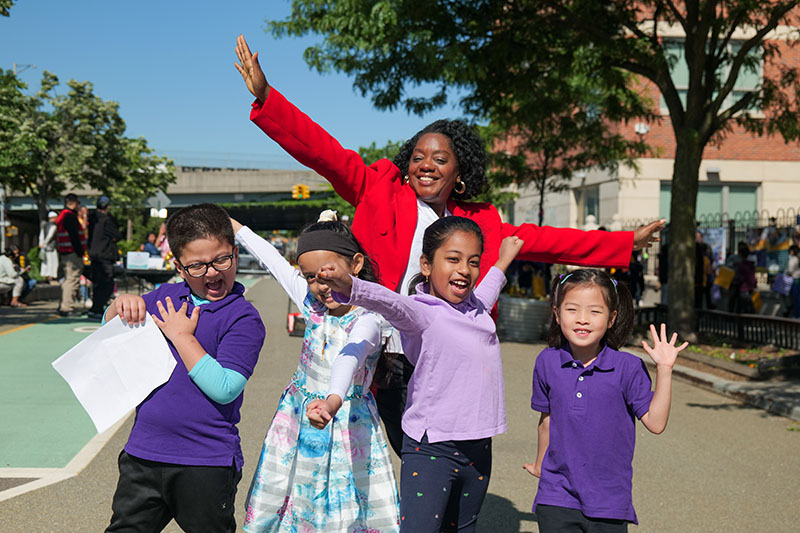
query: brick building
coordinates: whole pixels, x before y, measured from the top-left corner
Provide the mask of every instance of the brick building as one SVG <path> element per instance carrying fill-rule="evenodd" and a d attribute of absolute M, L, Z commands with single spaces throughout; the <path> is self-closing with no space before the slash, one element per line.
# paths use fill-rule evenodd
<path fill-rule="evenodd" d="M 640 136 L 654 149 L 657 156 L 638 159 L 639 172 L 622 167 L 613 173 L 589 169 L 573 177 L 569 192 L 556 194 L 548 193 L 545 200 L 544 225 L 583 227 L 593 221 L 610 229 L 632 228 L 641 221 L 669 217 L 675 143 L 670 117 L 658 89 L 646 79 L 642 81 L 642 90 L 661 110 L 661 119 L 655 122 L 621 125 L 620 130 L 629 138 Z M 780 135 L 757 137 L 746 132 L 735 124 L 730 131 L 706 146 L 700 171 L 697 210 L 697 219 L 719 218 L 723 213 L 731 218 L 756 211 L 772 215 L 786 209 L 800 210 L 800 143 L 785 143 Z M 538 221 L 538 194 L 533 186 L 518 189 L 520 196 L 508 216 L 516 223 Z M 790 33 L 788 27 L 780 27 L 768 37 L 780 48 L 779 64 L 800 67 L 800 47 L 789 45 Z M 741 72 L 734 94 L 753 89 L 763 76 L 774 77 L 779 66 L 762 63 L 758 72 Z M 659 33 L 674 54 L 682 54 L 681 33 L 674 28 L 660 27 Z M 677 89 L 684 83 L 688 86 L 688 71 L 680 56 L 672 72 Z M 730 46 L 739 46 L 736 40 L 748 37 L 742 32 L 735 34 Z"/>

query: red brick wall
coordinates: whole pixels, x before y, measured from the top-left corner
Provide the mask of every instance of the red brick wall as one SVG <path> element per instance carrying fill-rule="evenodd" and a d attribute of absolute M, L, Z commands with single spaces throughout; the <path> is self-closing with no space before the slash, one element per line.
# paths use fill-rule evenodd
<path fill-rule="evenodd" d="M 780 135 L 758 137 L 747 132 L 740 127 L 734 124 L 730 132 L 712 139 L 704 152 L 703 159 L 740 160 L 794 161 L 800 161 L 800 143 L 796 142 L 786 144 Z M 675 151 L 675 140 L 669 115 L 664 115 L 659 123 L 648 123 L 650 130 L 644 138 L 657 152 L 655 157 L 673 159 Z M 784 41 L 778 41 L 781 56 L 775 60 L 780 64 L 800 68 L 800 45 L 791 47 Z M 661 98 L 658 90 L 649 80 L 642 80 L 642 88 L 655 105 L 660 105 Z M 763 73 L 768 77 L 775 77 L 779 68 L 774 64 L 765 64 Z M 621 126 L 621 130 L 629 139 L 636 136 L 633 123 Z"/>

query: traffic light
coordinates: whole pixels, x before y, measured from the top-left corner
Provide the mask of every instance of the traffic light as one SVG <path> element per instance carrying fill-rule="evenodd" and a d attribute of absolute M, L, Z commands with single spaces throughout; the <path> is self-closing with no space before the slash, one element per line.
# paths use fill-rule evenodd
<path fill-rule="evenodd" d="M 302 198 L 301 185 L 294 185 L 292 188 L 292 198 L 295 199 L 300 199 Z"/>
<path fill-rule="evenodd" d="M 306 199 L 310 198 L 310 191 L 309 186 L 305 185 L 300 185 L 301 198 Z"/>

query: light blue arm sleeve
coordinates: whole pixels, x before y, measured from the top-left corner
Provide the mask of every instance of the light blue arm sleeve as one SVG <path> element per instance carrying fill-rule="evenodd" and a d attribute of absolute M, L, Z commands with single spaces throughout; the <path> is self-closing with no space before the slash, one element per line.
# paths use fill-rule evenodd
<path fill-rule="evenodd" d="M 243 375 L 232 369 L 223 368 L 217 360 L 206 353 L 192 368 L 188 375 L 204 394 L 216 402 L 222 404 L 227 404 L 235 400 L 244 390 L 247 380 Z"/>

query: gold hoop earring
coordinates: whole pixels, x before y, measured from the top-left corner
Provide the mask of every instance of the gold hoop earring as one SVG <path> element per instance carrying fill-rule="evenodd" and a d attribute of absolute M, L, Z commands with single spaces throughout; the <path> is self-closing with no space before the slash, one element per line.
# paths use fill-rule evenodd
<path fill-rule="evenodd" d="M 409 182 L 409 176 L 407 175 L 405 175 L 403 179 L 403 182 L 406 184 L 410 183 Z"/>
<path fill-rule="evenodd" d="M 454 186 L 454 191 L 458 194 L 464 194 L 466 190 L 466 186 L 464 182 L 462 181 L 457 181 L 455 185 Z M 460 190 L 456 187 L 461 184 L 461 188 Z"/>

